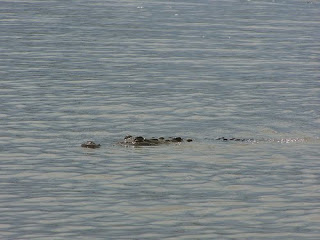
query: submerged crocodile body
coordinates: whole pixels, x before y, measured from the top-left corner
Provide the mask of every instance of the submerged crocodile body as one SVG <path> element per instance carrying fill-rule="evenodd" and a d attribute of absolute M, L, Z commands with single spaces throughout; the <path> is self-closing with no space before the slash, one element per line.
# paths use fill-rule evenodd
<path fill-rule="evenodd" d="M 189 142 L 194 141 L 191 139 L 184 139 L 180 137 L 172 137 L 166 138 L 162 137 L 158 138 L 150 138 L 150 139 L 142 137 L 143 136 L 134 137 L 130 135 L 124 137 L 123 141 L 118 142 L 117 144 L 125 146 L 153 146 L 169 144 L 174 143 L 178 144 L 182 142 Z M 92 141 L 88 141 L 85 143 L 81 144 L 81 147 L 94 149 L 96 148 L 100 148 L 101 145 L 96 143 Z"/>
<path fill-rule="evenodd" d="M 189 138 L 185 139 L 181 137 L 172 137 L 166 138 L 162 137 L 156 138 L 147 138 L 140 136 L 135 137 L 130 135 L 126 136 L 125 136 L 123 140 L 117 143 L 118 144 L 124 146 L 154 146 L 170 144 L 179 144 L 183 142 L 192 142 L 193 140 Z M 255 140 L 256 139 L 246 138 L 232 138 L 218 137 L 220 138 L 215 138 L 214 140 L 227 142 L 225 141 L 246 142 L 254 142 Z M 91 148 L 93 149 L 98 148 L 102 145 L 96 143 L 92 141 L 88 141 L 85 143 L 81 144 L 81 147 L 87 148 Z"/>
<path fill-rule="evenodd" d="M 188 139 L 184 140 L 183 138 L 179 137 L 174 137 L 166 138 L 162 137 L 158 138 L 150 138 L 150 139 L 142 137 L 143 136 L 134 137 L 130 135 L 129 135 L 125 137 L 123 141 L 119 142 L 120 145 L 131 146 L 155 146 L 165 144 L 176 143 L 180 143 L 185 141 L 187 142 L 191 142 L 192 140 L 193 139 Z"/>

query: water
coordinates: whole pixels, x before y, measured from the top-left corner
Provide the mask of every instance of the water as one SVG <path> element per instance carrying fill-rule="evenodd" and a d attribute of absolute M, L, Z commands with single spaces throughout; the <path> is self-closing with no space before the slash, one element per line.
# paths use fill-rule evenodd
<path fill-rule="evenodd" d="M 320 239 L 320 165 L 319 160 L 320 40 L 320 2 L 315 0 L 251 1 L 238 0 L 220 1 L 101 1 L 31 1 L 0 1 L 0 78 L 0 179 L 0 239 L 290 239 Z M 194 138 L 194 142 L 170 146 L 127 148 L 116 145 L 126 134 L 160 137 L 178 136 Z M 220 142 L 214 139 L 221 137 L 255 138 L 254 143 Z M 79 144 L 92 139 L 103 146 L 99 149 L 82 149 Z"/>

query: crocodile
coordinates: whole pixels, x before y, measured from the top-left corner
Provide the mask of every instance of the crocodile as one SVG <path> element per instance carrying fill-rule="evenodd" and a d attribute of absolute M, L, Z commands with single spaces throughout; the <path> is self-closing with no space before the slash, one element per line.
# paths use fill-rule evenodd
<path fill-rule="evenodd" d="M 147 138 L 140 136 L 135 137 L 130 135 L 126 136 L 125 136 L 123 140 L 117 143 L 118 145 L 127 146 L 154 146 L 170 144 L 179 144 L 183 142 L 192 142 L 193 140 L 189 138 L 185 139 L 181 137 L 172 137 L 166 138 L 162 137 L 156 138 Z M 277 142 L 284 143 L 299 142 L 307 140 L 305 139 L 299 139 L 295 138 L 291 139 L 279 139 L 281 140 L 273 139 L 264 139 L 242 138 L 233 138 L 219 137 L 214 139 L 215 141 L 230 142 L 242 142 L 247 143 L 270 142 Z M 88 141 L 85 143 L 81 144 L 81 147 L 94 149 L 98 148 L 102 145 L 96 143 L 92 141 Z"/>
<path fill-rule="evenodd" d="M 193 140 L 189 138 L 184 140 L 183 138 L 179 137 L 172 137 L 166 138 L 162 137 L 158 138 L 148 138 L 150 139 L 140 136 L 134 137 L 130 135 L 124 137 L 123 141 L 118 142 L 117 144 L 125 146 L 155 146 L 164 144 L 177 143 L 177 144 L 183 142 L 189 142 L 193 141 Z M 81 144 L 81 147 L 87 148 L 91 148 L 93 149 L 98 148 L 102 145 L 96 143 L 92 141 L 88 141 L 85 143 Z"/>
<path fill-rule="evenodd" d="M 190 138 L 184 139 L 181 137 L 172 137 L 166 138 L 162 137 L 156 138 L 147 138 L 140 136 L 135 137 L 130 135 L 126 135 L 123 140 L 117 143 L 117 144 L 125 146 L 154 146 L 170 144 L 174 143 L 177 144 L 184 142 L 191 142 L 194 141 Z M 236 138 L 231 138 L 219 137 L 214 140 L 225 141 L 250 142 L 255 140 L 254 139 Z M 96 148 L 100 148 L 101 145 L 96 143 L 92 141 L 88 141 L 85 143 L 81 144 L 81 147 L 94 149 Z"/>

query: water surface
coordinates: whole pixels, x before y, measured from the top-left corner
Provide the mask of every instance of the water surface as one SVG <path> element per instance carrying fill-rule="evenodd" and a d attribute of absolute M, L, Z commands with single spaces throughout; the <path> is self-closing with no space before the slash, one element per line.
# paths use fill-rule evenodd
<path fill-rule="evenodd" d="M 15 0 L 0 2 L 0 78 L 0 211 L 0 238 L 6 239 L 253 239 L 320 239 L 320 166 L 319 161 L 320 43 L 320 2 L 299 0 L 253 1 L 236 0 L 222 1 L 101 1 L 58 1 Z M 190 143 L 156 147 L 126 148 L 115 144 L 127 134 L 160 137 L 180 136 L 195 139 Z M 221 142 L 214 139 L 221 137 L 254 138 L 252 142 Z M 88 140 L 94 140 L 102 145 L 100 149 L 83 149 L 79 145 Z"/>

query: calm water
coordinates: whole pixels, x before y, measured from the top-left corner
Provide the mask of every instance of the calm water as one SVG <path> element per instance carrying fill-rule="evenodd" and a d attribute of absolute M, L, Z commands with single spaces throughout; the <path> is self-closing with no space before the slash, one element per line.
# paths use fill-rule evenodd
<path fill-rule="evenodd" d="M 0 0 L 0 193 L 0 239 L 266 239 L 320 239 L 320 2 L 316 0 L 266 0 L 258 1 L 232 0 L 216 1 L 202 0 L 152 1 L 80 0 L 74 1 Z M 127 134 L 140 135 L 149 137 L 172 136 L 192 137 L 194 142 L 179 145 L 155 147 L 127 148 L 114 144 Z M 220 142 L 213 139 L 224 136 L 255 138 L 252 143 Z M 103 145 L 99 150 L 81 149 L 80 144 L 88 140 L 93 140 Z"/>

